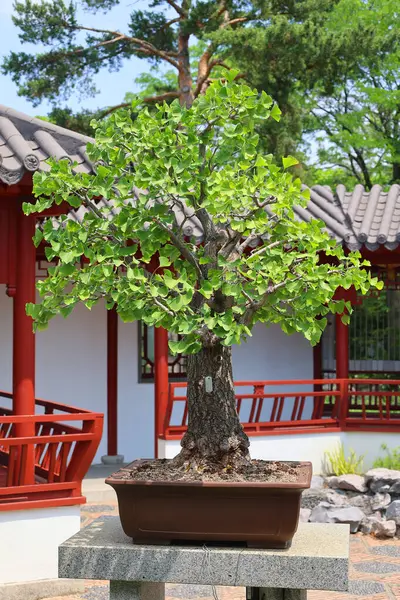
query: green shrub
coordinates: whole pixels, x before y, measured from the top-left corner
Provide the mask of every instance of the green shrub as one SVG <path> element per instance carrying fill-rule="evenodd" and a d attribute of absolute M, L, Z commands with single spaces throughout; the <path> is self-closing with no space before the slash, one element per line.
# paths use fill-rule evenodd
<path fill-rule="evenodd" d="M 374 468 L 378 468 L 382 467 L 387 469 L 400 470 L 400 446 L 392 450 L 389 449 L 386 444 L 382 444 L 381 447 L 385 454 L 383 457 L 379 457 L 374 461 L 373 466 Z"/>
<path fill-rule="evenodd" d="M 326 470 L 327 474 L 338 476 L 348 474 L 361 474 L 363 471 L 363 463 L 365 455 L 357 456 L 354 450 L 350 449 L 348 458 L 346 457 L 343 444 L 340 444 L 336 449 L 325 453 L 326 463 Z"/>

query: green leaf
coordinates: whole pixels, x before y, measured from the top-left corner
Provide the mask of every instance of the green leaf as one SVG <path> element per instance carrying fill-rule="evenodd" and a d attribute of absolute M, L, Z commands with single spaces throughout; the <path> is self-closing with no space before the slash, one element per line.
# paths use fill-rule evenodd
<path fill-rule="evenodd" d="M 290 156 L 284 157 L 282 159 L 283 166 L 285 169 L 295 165 L 299 164 L 299 161 L 295 158 L 294 157 L 289 155 Z"/>
<path fill-rule="evenodd" d="M 343 324 L 348 325 L 350 322 L 350 315 L 349 315 L 345 313 L 341 315 L 341 320 Z"/>
<path fill-rule="evenodd" d="M 281 117 L 282 112 L 281 111 L 276 103 L 275 102 L 271 110 L 270 115 L 275 121 L 279 122 Z"/>
<path fill-rule="evenodd" d="M 208 299 L 212 297 L 213 291 L 213 287 L 211 283 L 207 280 L 203 280 L 201 287 L 199 288 L 199 292 L 206 298 Z"/>
<path fill-rule="evenodd" d="M 171 265 L 171 260 L 165 256 L 160 256 L 159 259 L 159 263 L 160 267 L 166 267 Z"/>
<path fill-rule="evenodd" d="M 178 280 L 173 278 L 170 272 L 166 271 L 167 272 L 164 272 L 163 278 L 164 282 L 169 289 L 175 289 L 177 286 L 179 282 Z"/>

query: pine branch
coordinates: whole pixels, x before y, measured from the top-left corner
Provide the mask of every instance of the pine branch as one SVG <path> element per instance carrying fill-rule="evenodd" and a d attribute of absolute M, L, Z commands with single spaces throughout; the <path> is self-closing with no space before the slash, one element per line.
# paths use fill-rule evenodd
<path fill-rule="evenodd" d="M 181 15 L 180 17 L 175 17 L 177 18 L 172 19 L 164 24 L 161 28 L 161 30 L 165 29 L 176 23 L 181 21 L 182 19 Z"/>
<path fill-rule="evenodd" d="M 166 0 L 167 3 L 176 10 L 177 13 L 182 17 L 187 17 L 187 12 L 173 0 Z"/>
<path fill-rule="evenodd" d="M 177 56 L 177 52 L 167 52 L 156 48 L 153 44 L 141 39 L 125 35 L 118 31 L 88 27 L 81 25 L 77 25 L 73 27 L 74 30 L 87 31 L 95 33 L 100 33 L 113 36 L 120 41 L 123 40 L 137 45 L 140 47 L 136 50 L 152 56 L 158 56 L 179 70 L 179 63 L 173 57 Z M 67 27 L 71 28 L 70 24 L 64 23 Z"/>
<path fill-rule="evenodd" d="M 250 21 L 250 17 L 237 17 L 239 18 L 232 19 L 227 21 L 223 23 L 223 28 L 228 27 L 226 26 L 231 26 L 236 24 Z"/>

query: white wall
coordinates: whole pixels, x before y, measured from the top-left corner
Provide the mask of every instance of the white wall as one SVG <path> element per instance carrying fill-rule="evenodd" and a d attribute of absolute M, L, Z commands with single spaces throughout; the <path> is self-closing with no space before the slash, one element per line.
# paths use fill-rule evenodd
<path fill-rule="evenodd" d="M 0 512 L 0 584 L 33 581 L 58 578 L 58 546 L 80 530 L 80 506 L 71 507 L 62 507 Z"/>
<path fill-rule="evenodd" d="M 358 456 L 364 455 L 364 469 L 365 471 L 373 467 L 373 462 L 379 457 L 383 457 L 385 454 L 380 447 L 383 443 L 387 445 L 389 449 L 393 450 L 395 448 L 400 446 L 400 433 L 368 432 L 345 432 L 343 435 L 343 444 L 347 455 L 352 448 Z"/>
<path fill-rule="evenodd" d="M 125 323 L 119 322 L 119 350 L 118 393 L 118 451 L 125 456 L 125 461 L 131 461 L 138 458 L 149 458 L 154 457 L 154 385 L 150 383 L 138 383 L 138 371 L 139 367 L 138 350 L 138 323 Z"/>
<path fill-rule="evenodd" d="M 290 336 L 284 334 L 279 326 L 275 324 L 268 327 L 264 324 L 259 323 L 253 328 L 252 335 L 247 342 L 233 348 L 233 372 L 235 380 L 246 380 L 250 379 L 259 380 L 304 379 L 313 379 L 313 350 L 308 341 L 300 334 L 294 334 Z"/>

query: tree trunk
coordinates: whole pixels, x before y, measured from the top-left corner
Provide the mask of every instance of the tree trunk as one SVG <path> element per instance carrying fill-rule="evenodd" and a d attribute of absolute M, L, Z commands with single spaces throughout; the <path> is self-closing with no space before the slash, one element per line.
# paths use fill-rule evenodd
<path fill-rule="evenodd" d="M 218 342 L 210 346 L 204 347 L 198 354 L 187 356 L 187 366 L 188 386 L 187 390 L 188 408 L 188 429 L 181 443 L 182 449 L 175 461 L 180 465 L 184 464 L 189 468 L 213 470 L 217 471 L 227 467 L 234 469 L 249 462 L 249 441 L 241 425 L 236 409 L 236 403 L 232 372 L 231 348 L 225 347 Z"/>
<path fill-rule="evenodd" d="M 400 163 L 393 163 L 392 166 L 392 179 L 391 183 L 399 183 L 400 181 Z"/>
<path fill-rule="evenodd" d="M 191 107 L 194 97 L 193 98 L 192 80 L 190 67 L 189 44 L 189 35 L 180 32 L 178 37 L 179 63 L 179 69 L 178 78 L 181 104 L 189 108 Z"/>

